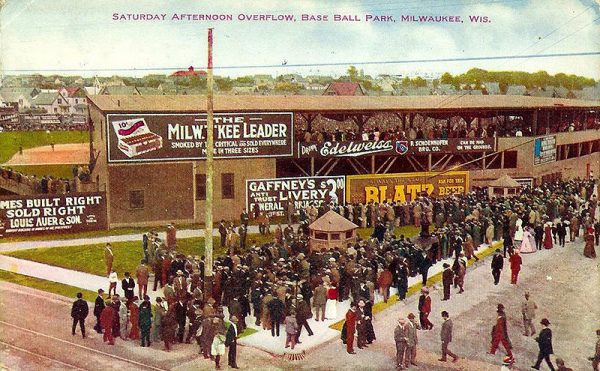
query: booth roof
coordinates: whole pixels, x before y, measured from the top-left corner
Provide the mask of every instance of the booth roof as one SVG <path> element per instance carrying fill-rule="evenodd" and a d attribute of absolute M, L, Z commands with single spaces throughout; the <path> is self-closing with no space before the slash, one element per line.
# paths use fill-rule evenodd
<path fill-rule="evenodd" d="M 498 179 L 491 181 L 488 185 L 489 187 L 500 188 L 519 188 L 522 186 L 519 183 L 508 175 L 504 175 Z"/>
<path fill-rule="evenodd" d="M 327 232 L 343 232 L 353 230 L 359 227 L 358 226 L 342 216 L 335 212 L 331 210 L 311 224 L 309 225 L 309 229 L 312 230 Z"/>

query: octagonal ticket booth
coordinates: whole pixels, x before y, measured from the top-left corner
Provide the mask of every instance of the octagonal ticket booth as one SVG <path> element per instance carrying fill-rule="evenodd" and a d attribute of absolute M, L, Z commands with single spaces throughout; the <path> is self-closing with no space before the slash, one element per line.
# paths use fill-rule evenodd
<path fill-rule="evenodd" d="M 309 245 L 312 250 L 326 250 L 331 248 L 338 247 L 344 252 L 348 245 L 356 242 L 357 238 L 357 234 L 356 230 L 358 226 L 342 216 L 331 210 L 309 225 Z"/>
<path fill-rule="evenodd" d="M 507 175 L 504 175 L 498 179 L 491 181 L 488 185 L 488 197 L 491 198 L 495 196 L 511 197 L 517 195 L 522 187 L 516 180 Z"/>

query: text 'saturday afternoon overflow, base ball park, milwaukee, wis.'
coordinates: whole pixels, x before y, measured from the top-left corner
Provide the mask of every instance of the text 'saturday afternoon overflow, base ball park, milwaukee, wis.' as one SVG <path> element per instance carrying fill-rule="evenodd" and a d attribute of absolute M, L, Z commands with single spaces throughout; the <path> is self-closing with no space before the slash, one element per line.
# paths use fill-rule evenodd
<path fill-rule="evenodd" d="M 600 208 L 598 204 L 600 157 L 600 0 L 320 1 L 219 2 L 106 0 L 101 2 L 0 0 L 0 370 L 204 370 L 237 368 L 251 370 L 600 370 Z"/>

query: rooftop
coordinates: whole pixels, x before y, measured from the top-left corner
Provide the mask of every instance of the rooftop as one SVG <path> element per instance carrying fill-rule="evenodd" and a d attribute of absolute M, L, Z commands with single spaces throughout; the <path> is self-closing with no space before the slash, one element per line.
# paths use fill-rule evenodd
<path fill-rule="evenodd" d="M 600 108 L 600 101 L 588 101 L 584 100 L 519 96 L 471 95 L 445 96 L 341 96 L 271 95 L 267 96 L 253 95 L 215 95 L 214 100 L 214 110 L 218 112 L 284 111 L 307 112 L 337 111 L 344 112 L 377 111 L 436 111 L 477 110 L 506 110 L 544 108 L 583 108 L 596 109 Z M 206 96 L 200 95 L 158 95 L 154 96 L 132 95 L 90 95 L 88 100 L 101 111 L 112 112 L 192 112 L 205 111 L 207 106 Z"/>

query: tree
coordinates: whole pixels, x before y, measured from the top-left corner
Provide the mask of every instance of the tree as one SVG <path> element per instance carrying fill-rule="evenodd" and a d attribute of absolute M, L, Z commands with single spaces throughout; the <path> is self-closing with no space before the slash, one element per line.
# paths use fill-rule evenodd
<path fill-rule="evenodd" d="M 358 79 L 359 73 L 355 66 L 352 66 L 352 65 L 347 69 L 347 73 L 350 79 L 350 81 L 357 81 Z"/>
<path fill-rule="evenodd" d="M 418 76 L 412 80 L 412 85 L 416 87 L 426 87 L 427 85 L 427 81 L 419 76 Z"/>
<path fill-rule="evenodd" d="M 454 82 L 454 78 L 450 73 L 446 72 L 441 76 L 440 81 L 443 84 L 453 84 Z"/>

